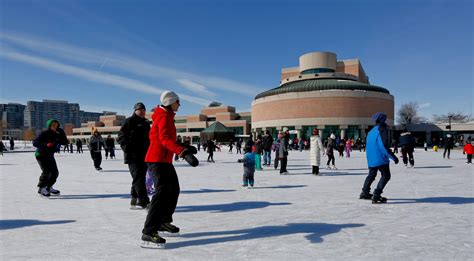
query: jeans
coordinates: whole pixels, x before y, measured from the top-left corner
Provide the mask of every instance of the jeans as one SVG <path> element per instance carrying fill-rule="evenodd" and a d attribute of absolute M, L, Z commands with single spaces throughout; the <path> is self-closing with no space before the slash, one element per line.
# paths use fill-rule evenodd
<path fill-rule="evenodd" d="M 369 173 L 365 180 L 362 190 L 364 193 L 369 194 L 371 189 L 371 185 L 375 179 L 378 171 L 380 171 L 382 176 L 377 185 L 377 187 L 374 191 L 374 195 L 380 196 L 383 192 L 383 190 L 386 185 L 390 179 L 391 175 L 390 171 L 389 164 L 379 166 L 375 167 L 369 167 Z"/>
<path fill-rule="evenodd" d="M 264 150 L 264 165 L 270 165 L 271 163 L 271 152 L 270 150 L 266 151 L 268 150 Z"/>

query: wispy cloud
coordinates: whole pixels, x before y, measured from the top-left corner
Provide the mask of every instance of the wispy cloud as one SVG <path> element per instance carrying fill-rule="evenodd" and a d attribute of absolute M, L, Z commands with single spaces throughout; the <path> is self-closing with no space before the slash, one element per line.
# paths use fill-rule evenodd
<path fill-rule="evenodd" d="M 76 62 L 91 64 L 97 64 L 98 68 L 102 68 L 105 60 L 108 68 L 114 68 L 138 75 L 145 76 L 152 78 L 160 78 L 173 81 L 178 81 L 184 79 L 201 85 L 201 93 L 205 93 L 204 89 L 211 93 L 208 89 L 222 90 L 253 97 L 257 93 L 264 89 L 256 86 L 221 77 L 209 76 L 187 72 L 171 68 L 159 66 L 142 60 L 113 53 L 108 51 L 83 48 L 24 35 L 1 32 L 0 39 L 4 40 L 34 51 L 47 52 L 52 55 Z M 189 90 L 190 83 L 182 86 Z"/>
<path fill-rule="evenodd" d="M 191 91 L 201 95 L 203 96 L 207 96 L 212 97 L 216 96 L 216 94 L 208 90 L 205 86 L 187 79 L 178 79 L 177 82 L 178 82 L 185 88 Z"/>
<path fill-rule="evenodd" d="M 164 90 L 158 88 L 149 84 L 133 79 L 112 74 L 81 68 L 75 66 L 69 65 L 52 60 L 36 56 L 26 54 L 2 47 L 0 52 L 0 56 L 12 60 L 25 63 L 46 69 L 52 71 L 77 77 L 83 79 L 125 89 L 137 91 L 156 95 L 160 95 Z M 209 100 L 204 99 L 182 94 L 179 94 L 181 99 L 197 104 L 205 106 L 209 104 Z"/>
<path fill-rule="evenodd" d="M 428 103 L 423 103 L 419 105 L 420 110 L 421 109 L 425 108 L 429 108 L 431 105 L 431 103 L 427 102 Z"/>

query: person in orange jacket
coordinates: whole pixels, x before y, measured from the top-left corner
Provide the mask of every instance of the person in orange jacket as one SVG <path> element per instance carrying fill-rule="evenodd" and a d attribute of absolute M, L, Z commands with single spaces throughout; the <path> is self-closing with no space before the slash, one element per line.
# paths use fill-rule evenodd
<path fill-rule="evenodd" d="M 152 117 L 153 123 L 149 134 L 150 144 L 145 159 L 154 182 L 155 194 L 152 199 L 142 233 L 142 248 L 164 248 L 166 240 L 159 235 L 178 235 L 180 229 L 172 224 L 173 220 L 172 216 L 175 211 L 180 191 L 180 188 L 177 174 L 173 164 L 173 155 L 176 154 L 183 158 L 193 167 L 197 166 L 199 162 L 194 156 L 197 152 L 196 147 L 176 143 L 176 128 L 174 122 L 175 112 L 179 110 L 180 105 L 179 96 L 175 93 L 171 91 L 166 91 L 160 96 L 161 105 L 156 107 Z"/>
<path fill-rule="evenodd" d="M 468 141 L 467 141 L 464 147 L 463 154 L 467 154 L 467 164 L 472 164 L 472 156 L 474 153 L 474 146 L 472 145 L 470 140 Z"/>

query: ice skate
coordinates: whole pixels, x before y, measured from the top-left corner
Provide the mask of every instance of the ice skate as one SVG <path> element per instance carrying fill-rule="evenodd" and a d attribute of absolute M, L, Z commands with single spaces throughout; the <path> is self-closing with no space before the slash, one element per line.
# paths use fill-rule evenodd
<path fill-rule="evenodd" d="M 39 196 L 49 198 L 51 194 L 50 193 L 47 186 L 43 187 L 42 187 L 38 189 L 38 192 Z"/>
<path fill-rule="evenodd" d="M 362 199 L 371 200 L 373 196 L 373 194 L 369 193 L 361 192 L 359 199 Z"/>
<path fill-rule="evenodd" d="M 137 199 L 137 203 L 134 205 L 131 204 L 131 205 L 130 209 L 133 210 L 148 210 L 149 208 L 150 203 L 148 203 L 150 202 L 142 203 L 138 200 Z"/>
<path fill-rule="evenodd" d="M 164 249 L 165 247 L 166 240 L 158 235 L 159 234 L 155 234 L 151 236 L 149 235 L 143 234 L 141 238 L 142 240 L 140 247 L 144 248 L 155 249 Z"/>
<path fill-rule="evenodd" d="M 337 170 L 336 166 L 334 165 L 330 168 L 333 170 Z"/>
<path fill-rule="evenodd" d="M 383 197 L 382 197 L 379 195 L 374 195 L 372 198 L 372 204 L 385 203 L 387 202 L 387 198 Z"/>
<path fill-rule="evenodd" d="M 56 196 L 60 195 L 60 191 L 55 189 L 52 187 L 52 186 L 48 188 L 49 191 L 51 195 Z"/>
<path fill-rule="evenodd" d="M 180 229 L 170 223 L 163 223 L 158 230 L 159 235 L 164 236 L 175 237 L 180 236 Z"/>

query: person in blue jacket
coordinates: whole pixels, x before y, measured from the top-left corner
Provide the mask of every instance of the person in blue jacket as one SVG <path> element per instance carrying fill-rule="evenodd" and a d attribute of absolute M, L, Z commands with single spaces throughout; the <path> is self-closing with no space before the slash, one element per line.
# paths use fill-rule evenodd
<path fill-rule="evenodd" d="M 255 153 L 252 152 L 252 148 L 250 147 L 244 147 L 244 153 L 245 151 L 244 158 L 240 161 L 243 162 L 244 171 L 243 178 L 243 183 L 242 187 L 245 188 L 252 188 L 254 185 L 255 162 Z"/>
<path fill-rule="evenodd" d="M 367 135 L 366 150 L 366 155 L 369 169 L 369 173 L 365 180 L 360 197 L 360 199 L 372 199 L 372 203 L 384 203 L 388 200 L 381 196 L 384 188 L 390 179 L 391 177 L 389 165 L 389 159 L 392 159 L 398 165 L 399 160 L 390 149 L 390 140 L 388 131 L 388 127 L 385 122 L 387 117 L 384 113 L 378 112 L 371 117 L 377 123 Z M 374 191 L 373 195 L 370 193 L 371 185 L 375 179 L 378 171 L 380 171 L 382 176 L 378 183 L 377 187 Z"/>

